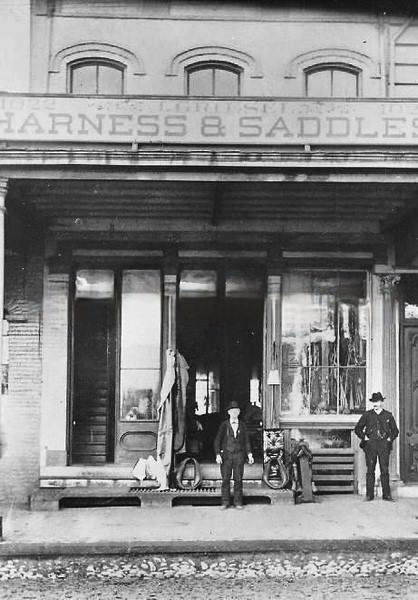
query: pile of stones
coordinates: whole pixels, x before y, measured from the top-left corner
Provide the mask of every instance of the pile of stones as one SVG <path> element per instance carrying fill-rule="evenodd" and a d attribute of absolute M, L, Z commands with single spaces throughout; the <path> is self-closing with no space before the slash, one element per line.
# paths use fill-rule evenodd
<path fill-rule="evenodd" d="M 292 580 L 309 577 L 366 577 L 382 575 L 404 575 L 418 577 L 418 557 L 400 551 L 382 554 L 370 555 L 348 554 L 329 555 L 323 554 L 279 554 L 199 555 L 167 555 L 87 557 L 65 557 L 50 559 L 18 558 L 0 561 L 0 581 L 17 579 L 26 580 L 42 580 L 55 581 L 74 577 L 93 580 L 135 580 L 141 578 L 155 578 L 159 579 L 188 577 L 209 578 L 258 579 L 263 578 Z"/>

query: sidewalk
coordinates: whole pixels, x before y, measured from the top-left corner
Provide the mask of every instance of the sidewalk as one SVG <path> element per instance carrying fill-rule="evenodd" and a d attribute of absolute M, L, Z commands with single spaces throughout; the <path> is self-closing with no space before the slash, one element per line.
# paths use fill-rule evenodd
<path fill-rule="evenodd" d="M 143 508 L 137 507 L 79 508 L 64 509 L 56 512 L 33 512 L 3 507 L 3 539 L 0 543 L 0 557 L 99 554 L 183 553 L 188 552 L 321 551 L 356 550 L 369 551 L 399 550 L 418 551 L 418 503 L 417 499 L 401 498 L 395 503 L 384 502 L 380 498 L 368 503 L 358 496 L 340 496 L 318 496 L 314 504 L 268 506 L 264 505 L 250 505 L 240 512 L 234 509 L 221 511 L 218 506 L 208 507 Z"/>

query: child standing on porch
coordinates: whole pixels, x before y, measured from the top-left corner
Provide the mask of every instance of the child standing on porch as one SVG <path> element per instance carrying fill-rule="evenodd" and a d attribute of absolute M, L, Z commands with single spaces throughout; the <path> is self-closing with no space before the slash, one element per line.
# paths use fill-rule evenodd
<path fill-rule="evenodd" d="M 214 446 L 216 457 L 216 461 L 220 466 L 222 478 L 222 504 L 221 509 L 225 509 L 229 507 L 230 503 L 230 483 L 232 475 L 234 482 L 234 504 L 236 508 L 243 509 L 243 476 L 245 459 L 248 458 L 249 465 L 254 463 L 248 433 L 245 424 L 239 420 L 240 408 L 238 402 L 232 401 L 227 410 L 229 417 L 221 423 L 214 442 Z"/>

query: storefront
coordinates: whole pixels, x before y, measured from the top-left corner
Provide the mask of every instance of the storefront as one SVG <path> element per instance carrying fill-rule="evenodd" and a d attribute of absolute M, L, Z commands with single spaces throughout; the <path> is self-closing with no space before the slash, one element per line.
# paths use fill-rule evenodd
<path fill-rule="evenodd" d="M 415 355 L 418 321 L 417 178 L 417 13 L 410 0 L 354 3 L 323 2 L 203 2 L 119 0 L 117 12 L 112 1 L 60 0 L 24 0 L 18 7 L 0 7 L 0 310 L 3 315 L 2 392 L 0 403 L 0 502 L 33 503 L 72 489 L 94 497 L 132 486 L 132 466 L 138 457 L 157 456 L 162 382 L 169 381 L 174 427 L 168 453 L 172 467 L 185 455 L 198 458 L 207 487 L 219 485 L 219 467 L 214 463 L 213 438 L 230 399 L 238 400 L 250 432 L 256 463 L 245 467 L 245 485 L 261 485 L 267 447 L 280 443 L 288 460 L 294 442 L 305 439 L 317 460 L 315 481 L 320 491 L 364 493 L 364 459 L 352 430 L 372 393 L 381 390 L 401 429 L 391 457 L 390 471 L 398 493 L 413 493 L 418 471 L 418 432 Z"/>
<path fill-rule="evenodd" d="M 393 454 L 392 472 L 396 481 L 401 467 L 404 482 L 414 482 L 416 458 L 413 401 L 399 404 L 399 397 L 409 398 L 414 385 L 413 368 L 406 369 L 400 397 L 397 384 L 400 366 L 414 363 L 416 303 L 414 267 L 398 267 L 392 260 L 395 245 L 400 256 L 404 241 L 388 234 L 414 200 L 417 184 L 406 168 L 411 154 L 386 145 L 389 134 L 402 125 L 386 116 L 393 103 L 326 101 L 307 103 L 183 100 L 107 99 L 106 115 L 97 99 L 20 96 L 1 98 L 8 118 L 4 132 L 16 147 L 3 149 L 2 168 L 7 194 L 5 315 L 9 325 L 4 363 L 5 394 L 16 385 L 16 342 L 31 322 L 31 310 L 39 311 L 38 356 L 42 385 L 39 394 L 41 488 L 118 484 L 130 481 L 132 465 L 138 457 L 156 456 L 160 394 L 168 350 L 174 351 L 187 383 L 173 443 L 173 465 L 183 456 L 194 455 L 203 466 L 204 479 L 211 482 L 219 478 L 213 455 L 213 439 L 229 399 L 238 399 L 251 433 L 256 464 L 246 471 L 249 480 L 260 482 L 267 439 L 271 433 L 281 436 L 286 453 L 300 439 L 339 467 L 322 484 L 324 491 L 362 491 L 363 462 L 352 430 L 372 391 L 382 390 L 402 426 L 400 449 Z M 247 141 L 253 111 L 258 111 L 257 131 L 288 137 L 293 120 L 298 143 L 281 152 L 265 146 L 266 139 Z M 146 102 L 160 107 L 159 119 L 166 123 L 164 132 L 153 123 L 157 143 L 150 143 L 150 130 L 132 132 L 130 122 L 143 123 Z M 373 130 L 374 148 L 366 151 L 363 118 Z M 182 131 L 182 144 L 169 145 L 167 135 Z M 396 139 L 408 144 L 414 129 L 409 127 Z M 29 261 L 35 284 L 28 286 Z M 407 113 L 411 103 L 394 104 Z M 211 144 L 202 146 L 202 135 L 210 136 Z M 312 108 L 319 117 L 307 117 Z M 229 132 L 226 144 L 223 127 Z"/>

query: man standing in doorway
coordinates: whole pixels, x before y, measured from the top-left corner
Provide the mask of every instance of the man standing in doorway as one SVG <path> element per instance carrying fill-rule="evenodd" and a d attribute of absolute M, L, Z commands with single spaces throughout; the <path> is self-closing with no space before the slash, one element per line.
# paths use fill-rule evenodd
<path fill-rule="evenodd" d="M 355 434 L 361 439 L 360 447 L 364 450 L 365 454 L 367 469 L 366 480 L 366 501 L 374 500 L 375 472 L 376 463 L 378 458 L 381 474 L 382 498 L 387 501 L 393 501 L 390 488 L 389 479 L 389 458 L 393 443 L 399 434 L 399 431 L 392 413 L 382 408 L 384 398 L 380 392 L 372 394 L 370 400 L 373 408 L 363 413 L 354 429 Z"/>
<path fill-rule="evenodd" d="M 216 461 L 220 466 L 222 478 L 222 509 L 228 508 L 230 503 L 230 481 L 233 473 L 234 485 L 234 504 L 236 508 L 243 509 L 243 476 L 245 460 L 247 457 L 249 464 L 253 464 L 254 460 L 251 452 L 251 448 L 248 433 L 245 424 L 239 420 L 240 411 L 240 407 L 239 403 L 232 401 L 227 410 L 229 418 L 222 422 L 215 439 L 214 446 L 216 457 Z"/>

